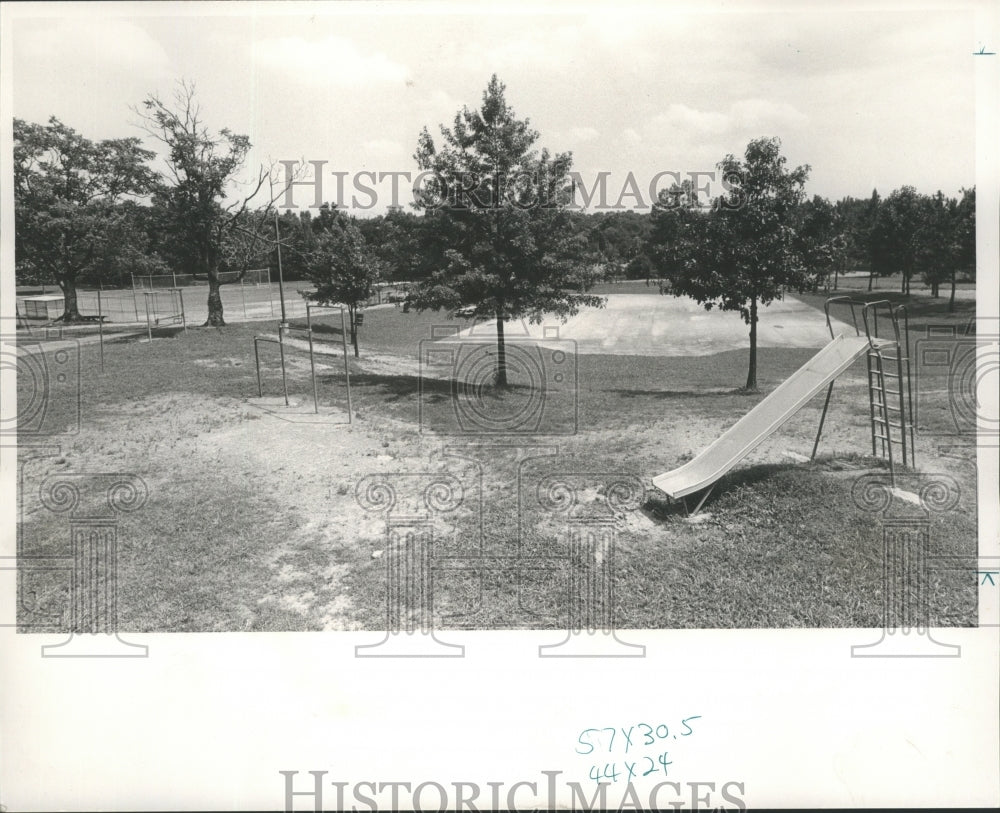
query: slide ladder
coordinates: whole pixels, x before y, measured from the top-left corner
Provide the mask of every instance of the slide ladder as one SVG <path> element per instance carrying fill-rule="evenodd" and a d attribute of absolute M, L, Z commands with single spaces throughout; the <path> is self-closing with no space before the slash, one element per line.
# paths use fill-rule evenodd
<path fill-rule="evenodd" d="M 691 515 L 699 511 L 719 479 L 826 387 L 827 391 L 812 453 L 816 456 L 835 380 L 862 355 L 866 357 L 872 445 L 872 455 L 888 460 L 891 484 L 895 486 L 895 467 L 898 461 L 905 466 L 915 466 L 915 434 L 912 422 L 913 404 L 910 371 L 908 319 L 904 305 L 893 306 L 887 299 L 865 303 L 844 296 L 829 298 L 825 304 L 825 314 L 832 341 L 808 363 L 797 371 L 691 461 L 653 479 L 653 485 L 674 500 L 682 500 L 687 513 L 687 497 L 701 494 Z M 835 335 L 829 309 L 832 304 L 849 305 L 856 336 Z M 879 336 L 879 311 L 885 311 L 881 324 L 891 324 L 891 336 Z"/>
<path fill-rule="evenodd" d="M 870 408 L 872 451 L 873 457 L 881 457 L 889 461 L 890 477 L 894 485 L 895 463 L 894 445 L 901 453 L 902 466 L 915 466 L 915 431 L 913 423 L 913 406 L 908 343 L 908 325 L 900 334 L 898 314 L 900 310 L 906 326 L 904 305 L 890 311 L 894 329 L 894 342 L 880 345 L 872 344 L 867 354 L 867 377 Z"/>

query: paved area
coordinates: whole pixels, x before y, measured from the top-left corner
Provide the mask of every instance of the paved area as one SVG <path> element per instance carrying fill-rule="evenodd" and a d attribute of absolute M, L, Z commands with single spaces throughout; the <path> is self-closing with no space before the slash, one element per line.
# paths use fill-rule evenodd
<path fill-rule="evenodd" d="M 749 329 L 737 312 L 707 311 L 693 299 L 655 294 L 611 294 L 604 309 L 586 308 L 562 325 L 555 316 L 536 325 L 520 320 L 505 325 L 505 337 L 514 340 L 526 340 L 554 348 L 567 340 L 574 342 L 578 354 L 640 355 L 647 356 L 697 356 L 747 348 Z M 831 340 L 822 312 L 789 295 L 783 301 L 773 303 L 759 312 L 758 347 L 821 348 Z M 496 342 L 496 328 L 494 322 L 483 322 L 441 341 Z M 834 320 L 834 331 L 854 335 L 853 326 Z"/>

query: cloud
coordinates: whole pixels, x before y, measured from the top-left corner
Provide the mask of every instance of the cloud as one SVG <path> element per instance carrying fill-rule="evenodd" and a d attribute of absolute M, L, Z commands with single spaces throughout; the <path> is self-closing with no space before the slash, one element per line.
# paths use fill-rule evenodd
<path fill-rule="evenodd" d="M 667 134 L 674 138 L 700 140 L 707 136 L 719 136 L 744 132 L 750 130 L 780 134 L 788 129 L 801 127 L 809 122 L 809 117 L 790 104 L 759 99 L 743 99 L 732 104 L 726 112 L 700 110 L 681 104 L 671 104 L 667 110 L 652 117 L 642 130 L 650 137 Z"/>
<path fill-rule="evenodd" d="M 332 83 L 338 85 L 355 87 L 368 84 L 405 82 L 411 74 L 405 65 L 395 61 L 381 52 L 364 52 L 351 40 L 335 35 L 330 35 L 320 40 L 309 41 L 301 37 L 293 36 L 265 39 L 255 45 L 255 57 L 262 66 L 280 69 L 293 74 L 298 78 L 324 84 Z"/>
<path fill-rule="evenodd" d="M 405 151 L 401 144 L 395 140 L 387 139 L 374 139 L 363 142 L 363 147 L 366 152 L 382 156 L 387 154 L 392 155 L 405 153 Z"/>
<path fill-rule="evenodd" d="M 26 26 L 15 41 L 19 60 L 45 68 L 51 76 L 59 76 L 63 70 L 75 62 L 79 62 L 92 70 L 115 68 L 134 74 L 164 72 L 170 67 L 171 60 L 164 48 L 139 25 L 118 19 L 90 19 L 75 17 L 71 20 L 61 20 L 41 26 Z M 62 75 L 75 75 L 79 72 L 75 69 Z"/>
<path fill-rule="evenodd" d="M 595 140 L 600 136 L 599 131 L 592 127 L 586 126 L 581 127 L 574 127 L 570 129 L 569 134 L 570 139 L 576 142 L 586 142 Z"/>
<path fill-rule="evenodd" d="M 633 145 L 639 144 L 643 140 L 641 135 L 633 128 L 626 128 L 622 133 L 622 139 L 627 143 Z"/>
<path fill-rule="evenodd" d="M 800 127 L 808 123 L 809 118 L 790 104 L 781 102 L 773 102 L 762 99 L 747 99 L 734 103 L 729 112 L 734 126 L 744 128 L 781 130 Z"/>
<path fill-rule="evenodd" d="M 709 134 L 717 134 L 723 132 L 731 126 L 730 115 L 711 111 L 701 111 L 682 104 L 671 104 L 665 112 L 656 115 L 648 124 L 648 128 L 654 131 L 671 130 L 678 130 L 686 133 Z"/>

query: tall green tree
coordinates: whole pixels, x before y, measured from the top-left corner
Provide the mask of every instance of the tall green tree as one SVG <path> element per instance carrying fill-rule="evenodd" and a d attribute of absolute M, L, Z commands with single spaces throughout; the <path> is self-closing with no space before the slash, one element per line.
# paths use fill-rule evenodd
<path fill-rule="evenodd" d="M 661 294 L 672 286 L 673 280 L 681 277 L 692 253 L 705 238 L 702 232 L 706 213 L 701 211 L 697 194 L 691 180 L 685 180 L 680 184 L 672 184 L 670 188 L 660 191 L 650 213 L 650 226 L 646 242 L 645 254 L 650 258 L 650 268 L 654 272 Z"/>
<path fill-rule="evenodd" d="M 868 291 L 872 291 L 874 280 L 884 264 L 881 260 L 883 235 L 881 233 L 882 226 L 879 219 L 882 202 L 877 189 L 874 189 L 862 216 L 856 223 L 858 243 L 865 246 L 869 268 Z"/>
<path fill-rule="evenodd" d="M 961 188 L 961 197 L 953 209 L 954 225 L 955 254 L 950 277 L 950 287 L 949 310 L 954 311 L 956 291 L 956 278 L 959 273 L 974 281 L 976 277 L 976 190 L 974 186 L 970 189 Z"/>
<path fill-rule="evenodd" d="M 815 277 L 811 275 L 801 252 L 796 229 L 798 212 L 809 170 L 807 165 L 788 170 L 778 138 L 759 138 L 748 143 L 742 161 L 730 154 L 718 164 L 722 177 L 739 179 L 739 183 L 719 198 L 713 211 L 691 219 L 682 234 L 681 253 L 683 260 L 671 272 L 671 286 L 673 294 L 690 296 L 707 308 L 738 312 L 749 327 L 749 360 L 746 390 L 757 390 L 757 332 L 759 308 L 783 297 L 785 287 L 801 291 L 815 287 Z"/>
<path fill-rule="evenodd" d="M 845 261 L 847 243 L 835 207 L 827 200 L 815 194 L 812 199 L 804 201 L 798 208 L 798 217 L 796 225 L 797 247 L 809 272 L 829 290 L 831 273 L 833 277 L 832 287 L 836 291 L 840 271 Z"/>
<path fill-rule="evenodd" d="M 533 148 L 540 135 L 507 104 L 504 86 L 494 74 L 483 94 L 481 107 L 473 111 L 466 106 L 456 114 L 452 127 L 440 127 L 441 143 L 439 147 L 426 128 L 421 132 L 415 157 L 426 181 L 415 195 L 415 207 L 425 212 L 429 252 L 437 255 L 438 266 L 417 287 L 410 300 L 417 309 L 472 307 L 474 316 L 497 320 L 497 355 L 494 380 L 498 388 L 508 385 L 504 329 L 504 321 L 523 317 L 539 323 L 545 313 L 567 318 L 583 306 L 602 306 L 603 298 L 579 292 L 594 264 L 588 261 L 586 238 L 573 230 L 567 207 L 571 201 L 571 153 L 554 154 Z"/>
<path fill-rule="evenodd" d="M 915 235 L 915 269 L 921 272 L 922 279 L 931 289 L 931 295 L 935 298 L 939 297 L 941 284 L 946 282 L 954 273 L 958 248 L 956 238 L 956 218 L 954 214 L 957 203 L 954 199 L 947 199 L 940 190 L 933 196 L 921 196 L 920 202 L 921 212 L 920 223 Z"/>
<path fill-rule="evenodd" d="M 229 195 L 235 191 L 237 178 L 251 149 L 249 138 L 225 128 L 213 135 L 203 123 L 193 84 L 181 83 L 169 104 L 153 94 L 145 99 L 137 113 L 146 132 L 166 147 L 165 158 L 169 179 L 156 190 L 156 201 L 164 210 L 166 226 L 176 242 L 176 249 L 185 266 L 184 271 L 204 278 L 209 285 L 207 326 L 225 325 L 221 295 L 222 271 L 237 271 L 229 282 L 239 281 L 250 265 L 259 256 L 261 245 L 266 242 L 273 202 L 283 191 L 283 187 L 274 192 L 270 170 L 261 166 L 246 194 Z M 272 194 L 262 207 L 253 205 L 253 201 L 262 199 L 267 188 Z"/>
<path fill-rule="evenodd" d="M 873 261 L 877 275 L 888 275 L 897 273 L 901 275 L 900 292 L 909 295 L 911 279 L 916 269 L 919 240 L 918 234 L 923 224 L 924 208 L 919 193 L 911 186 L 904 186 L 892 192 L 879 206 L 871 234 Z"/>
<path fill-rule="evenodd" d="M 131 245 L 120 238 L 130 227 L 131 210 L 120 204 L 149 193 L 157 177 L 147 164 L 155 155 L 142 147 L 139 139 L 131 138 L 91 141 L 52 116 L 45 125 L 14 119 L 14 172 L 16 276 L 19 281 L 56 282 L 64 294 L 64 322 L 81 321 L 76 288 L 82 282 L 99 282 L 117 255 Z"/>
<path fill-rule="evenodd" d="M 310 294 L 310 299 L 325 304 L 342 304 L 348 306 L 350 337 L 355 356 L 359 356 L 357 316 L 360 308 L 375 292 L 377 283 L 383 279 L 386 273 L 386 266 L 369 246 L 354 219 L 344 214 L 339 214 L 329 227 L 315 236 L 314 247 L 306 259 L 306 275 L 316 284 L 316 291 Z"/>

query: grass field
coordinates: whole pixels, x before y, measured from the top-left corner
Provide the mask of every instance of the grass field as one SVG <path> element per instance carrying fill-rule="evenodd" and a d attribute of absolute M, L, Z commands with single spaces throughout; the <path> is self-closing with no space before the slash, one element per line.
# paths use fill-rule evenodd
<path fill-rule="evenodd" d="M 837 380 L 817 461 L 798 463 L 787 452 L 809 456 L 823 402 L 819 396 L 724 478 L 695 523 L 651 488 L 650 479 L 695 455 L 816 352 L 808 347 L 764 347 L 758 355 L 760 393 L 743 393 L 747 350 L 730 350 L 706 356 L 579 355 L 574 377 L 547 385 L 546 398 L 563 406 L 547 434 L 508 438 L 461 436 L 447 377 L 420 378 L 420 348 L 436 325 L 470 326 L 439 313 L 407 314 L 393 307 L 369 310 L 361 337 L 361 359 L 349 358 L 356 421 L 312 423 L 257 407 L 252 336 L 277 331 L 276 321 L 164 332 L 150 344 L 134 338 L 107 344 L 102 373 L 95 344 L 80 344 L 79 398 L 73 386 L 53 390 L 44 433 L 33 440 L 60 447 L 50 457 L 31 457 L 29 438 L 20 440 L 24 479 L 23 554 L 44 556 L 66 553 L 66 519 L 37 507 L 37 482 L 54 472 L 132 472 L 146 480 L 150 498 L 140 511 L 122 516 L 119 532 L 119 629 L 137 631 L 384 629 L 386 624 L 385 516 L 363 510 L 354 494 L 366 475 L 452 471 L 462 484 L 467 498 L 436 527 L 435 557 L 480 555 L 566 558 L 566 522 L 539 505 L 536 486 L 548 478 L 576 478 L 581 508 L 603 505 L 602 484 L 622 475 L 635 477 L 649 489 L 636 508 L 608 515 L 616 534 L 614 619 L 618 628 L 783 627 L 879 627 L 882 622 L 882 517 L 855 506 L 851 490 L 860 476 L 884 470 L 872 457 L 863 361 Z M 442 628 L 561 628 L 568 622 L 567 564 L 551 571 L 496 569 L 482 574 L 455 568 L 434 575 L 435 625 Z M 937 553 L 973 557 L 977 551 L 975 467 L 954 431 L 947 369 L 920 370 L 918 466 L 926 474 L 947 474 L 960 486 L 960 500 L 953 512 L 929 516 L 931 545 Z M 932 570 L 927 593 L 932 625 L 975 625 L 977 590 L 974 572 Z M 961 300 L 955 314 L 947 313 L 947 299 L 909 298 L 914 336 L 930 323 L 965 327 L 974 311 L 974 300 Z M 343 359 L 325 355 L 319 365 L 320 401 L 344 414 Z M 510 393 L 476 393 L 478 408 L 502 414 L 522 408 L 535 394 L 515 372 Z M 290 348 L 288 381 L 291 398 L 309 405 L 311 397 L 308 357 Z M 263 351 L 265 395 L 281 394 L 276 346 Z M 59 607 L 65 600 L 57 582 L 36 585 L 38 607 Z M 339 318 L 323 320 L 316 333 L 339 345 Z M 30 401 L 29 380 L 21 377 L 18 400 Z M 919 508 L 902 506 L 902 516 L 923 517 Z M 821 310 L 823 296 L 800 297 Z M 464 459 L 445 456 L 448 449 L 461 448 Z"/>

